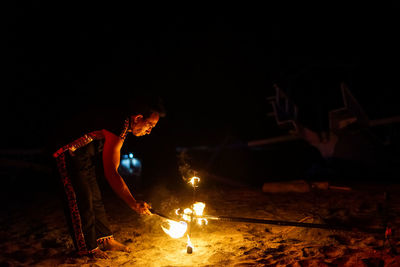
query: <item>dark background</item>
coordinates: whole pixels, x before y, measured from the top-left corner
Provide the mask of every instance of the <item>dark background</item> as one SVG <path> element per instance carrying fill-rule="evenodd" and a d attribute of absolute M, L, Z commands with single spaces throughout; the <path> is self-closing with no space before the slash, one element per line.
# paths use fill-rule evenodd
<path fill-rule="evenodd" d="M 399 114 L 397 95 L 398 84 L 399 44 L 398 38 L 399 8 L 395 1 L 374 5 L 360 4 L 315 5 L 259 6 L 176 6 L 148 6 L 92 3 L 48 3 L 40 1 L 28 1 L 10 4 L 6 9 L 3 35 L 4 49 L 1 116 L 2 132 L 0 147 L 4 151 L 30 151 L 44 147 L 54 121 L 60 120 L 73 109 L 76 113 L 88 104 L 100 100 L 133 97 L 144 92 L 161 96 L 167 113 L 150 135 L 139 139 L 129 138 L 124 149 L 138 152 L 146 168 L 158 169 L 148 176 L 162 177 L 162 172 L 175 179 L 177 175 L 176 147 L 208 146 L 213 147 L 223 144 L 245 144 L 249 141 L 287 134 L 278 128 L 273 118 L 265 116 L 271 109 L 265 98 L 274 94 L 272 86 L 275 82 L 286 84 L 307 113 L 307 106 L 313 113 L 315 104 L 330 90 L 336 90 L 338 81 L 347 80 L 351 90 L 372 120 Z M 295 163 L 308 164 L 303 155 L 313 155 L 313 151 L 291 153 L 273 157 L 277 149 L 267 150 L 268 157 L 264 161 L 275 159 L 272 165 L 287 166 Z M 236 158 L 234 162 L 249 158 L 247 152 Z M 296 151 L 303 149 L 306 145 L 300 144 Z M 308 167 L 293 168 L 300 172 Z M 328 102 L 321 105 L 340 105 Z"/>

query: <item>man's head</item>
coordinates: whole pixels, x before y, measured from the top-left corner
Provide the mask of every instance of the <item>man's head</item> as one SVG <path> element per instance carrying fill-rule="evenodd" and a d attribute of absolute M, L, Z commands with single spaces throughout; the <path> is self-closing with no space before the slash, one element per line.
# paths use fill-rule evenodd
<path fill-rule="evenodd" d="M 160 97 L 156 96 L 148 95 L 149 96 L 142 95 L 138 95 L 133 98 L 125 99 L 124 106 L 125 113 L 129 115 L 131 123 L 130 124 L 130 131 L 136 136 L 143 136 L 150 133 L 152 129 L 156 126 L 160 118 L 165 116 L 165 110 Z"/>
<path fill-rule="evenodd" d="M 161 115 L 157 112 L 152 112 L 149 116 L 145 117 L 141 114 L 132 115 L 131 117 L 131 121 L 130 130 L 134 136 L 143 136 L 147 134 L 150 134 L 151 130 L 155 127 L 159 120 L 160 116 Z"/>

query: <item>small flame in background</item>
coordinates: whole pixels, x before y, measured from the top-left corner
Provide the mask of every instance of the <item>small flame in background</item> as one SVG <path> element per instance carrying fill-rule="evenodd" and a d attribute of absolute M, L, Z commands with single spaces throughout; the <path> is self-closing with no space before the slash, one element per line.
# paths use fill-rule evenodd
<path fill-rule="evenodd" d="M 191 178 L 188 183 L 192 184 L 193 187 L 198 187 L 199 181 L 200 183 L 200 178 L 195 176 Z"/>
<path fill-rule="evenodd" d="M 181 237 L 186 233 L 187 229 L 187 223 L 183 221 L 178 222 L 171 220 L 167 220 L 169 227 L 169 229 L 165 228 L 167 227 L 161 226 L 161 227 L 165 233 L 172 237 L 176 239 Z"/>
<path fill-rule="evenodd" d="M 191 160 L 187 154 L 187 149 L 182 149 L 178 155 L 177 154 L 178 159 L 179 171 L 184 181 L 190 183 L 190 181 L 194 176 L 196 177 L 198 172 L 193 169 L 192 168 L 188 162 Z"/>

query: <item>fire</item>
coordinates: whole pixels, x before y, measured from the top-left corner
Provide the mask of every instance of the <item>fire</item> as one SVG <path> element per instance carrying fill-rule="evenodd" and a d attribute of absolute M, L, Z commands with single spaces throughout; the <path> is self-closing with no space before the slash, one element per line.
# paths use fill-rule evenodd
<path fill-rule="evenodd" d="M 192 209 L 188 208 L 184 209 L 182 213 L 180 210 L 181 209 L 176 209 L 175 212 L 175 214 L 182 216 L 182 219 L 188 222 L 191 222 L 192 218 L 193 215 L 197 217 L 202 216 L 205 206 L 206 205 L 202 202 L 197 202 L 193 204 Z M 207 219 L 203 218 L 197 218 L 197 223 L 200 225 L 207 225 L 208 223 Z"/>
<path fill-rule="evenodd" d="M 200 182 L 200 178 L 195 176 L 191 178 L 188 183 L 192 184 L 193 187 L 198 187 L 198 183 Z"/>
<path fill-rule="evenodd" d="M 164 232 L 169 235 L 173 238 L 179 238 L 183 236 L 186 232 L 188 227 L 187 223 L 185 221 L 189 222 L 190 226 L 192 225 L 191 223 L 196 220 L 199 225 L 205 225 L 209 222 L 204 218 L 202 218 L 205 206 L 205 203 L 201 202 L 196 202 L 190 207 L 192 208 L 187 208 L 182 211 L 180 208 L 175 210 L 176 215 L 180 216 L 184 221 L 177 222 L 171 220 L 167 220 L 169 226 L 167 227 L 161 226 Z M 195 189 L 198 185 L 200 181 L 199 177 L 194 176 L 187 182 L 193 186 L 193 202 L 195 198 Z M 189 232 L 187 235 L 187 253 L 191 254 L 193 250 L 193 245 L 191 242 L 190 237 L 191 227 L 190 227 Z"/>
<path fill-rule="evenodd" d="M 187 253 L 191 254 L 193 250 L 194 247 L 192 243 L 191 242 L 189 235 L 187 235 L 188 240 L 187 241 Z"/>
<path fill-rule="evenodd" d="M 182 217 L 184 220 L 189 222 L 191 221 L 191 217 L 193 213 L 193 211 L 189 208 L 185 208 L 187 209 L 184 209 Z"/>
<path fill-rule="evenodd" d="M 173 238 L 179 238 L 183 236 L 186 233 L 187 229 L 187 223 L 183 221 L 178 222 L 171 220 L 167 220 L 169 227 L 169 229 L 168 229 L 163 226 L 161 226 L 164 232 Z"/>
<path fill-rule="evenodd" d="M 193 204 L 193 209 L 196 216 L 200 216 L 203 215 L 204 207 L 205 209 L 205 204 L 202 202 L 195 202 L 197 203 Z M 206 219 L 202 218 L 198 218 L 197 221 L 199 225 L 202 225 L 204 221 L 205 226 L 208 222 Z"/>

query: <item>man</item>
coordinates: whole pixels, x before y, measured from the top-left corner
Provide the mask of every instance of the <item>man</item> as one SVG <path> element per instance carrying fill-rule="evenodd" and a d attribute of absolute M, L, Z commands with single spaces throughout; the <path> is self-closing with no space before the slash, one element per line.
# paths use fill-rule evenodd
<path fill-rule="evenodd" d="M 79 255 L 91 255 L 96 258 L 109 258 L 103 250 L 117 250 L 129 252 L 129 248 L 114 239 L 106 215 L 98 181 L 98 170 L 103 173 L 108 183 L 116 194 L 125 201 L 128 206 L 138 213 L 150 215 L 148 203 L 138 201 L 134 198 L 118 171 L 120 160 L 120 151 L 129 132 L 138 137 L 149 134 L 159 121 L 161 112 L 141 103 L 133 103 L 120 109 L 116 108 L 104 108 L 104 105 L 99 109 L 84 114 L 80 114 L 69 123 L 63 121 L 64 130 L 59 130 L 58 136 L 67 136 L 71 140 L 56 151 L 53 155 L 57 162 L 57 166 L 62 180 L 68 206 L 67 216 L 73 239 Z M 81 133 L 78 138 L 72 138 L 75 134 L 70 133 L 70 129 L 79 129 Z"/>

